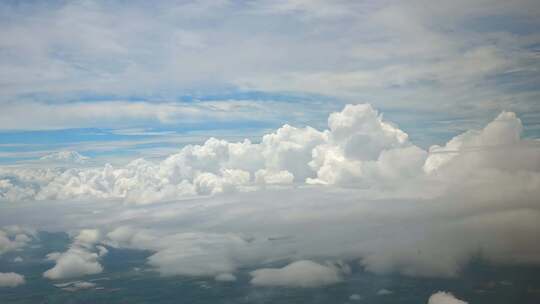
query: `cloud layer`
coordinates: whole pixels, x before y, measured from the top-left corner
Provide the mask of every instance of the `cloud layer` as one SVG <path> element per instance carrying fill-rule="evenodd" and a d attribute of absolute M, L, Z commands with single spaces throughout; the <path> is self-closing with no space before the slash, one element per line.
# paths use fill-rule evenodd
<path fill-rule="evenodd" d="M 248 140 L 241 142 L 230 142 L 211 138 L 202 145 L 188 145 L 179 152 L 156 164 L 142 159 L 135 160 L 123 168 L 114 168 L 108 165 L 103 168 L 83 169 L 74 168 L 61 171 L 45 170 L 6 170 L 1 174 L 0 197 L 6 200 L 45 199 L 61 199 L 85 197 L 108 198 L 118 198 L 137 203 L 144 203 L 187 196 L 206 195 L 252 189 L 267 185 L 308 184 L 371 186 L 417 176 L 422 173 L 422 166 L 428 153 L 408 142 L 407 134 L 398 128 L 382 120 L 381 116 L 368 104 L 346 106 L 343 111 L 331 114 L 328 120 L 329 130 L 319 131 L 311 127 L 299 128 L 285 125 L 272 133 L 264 135 L 259 143 L 253 143 Z M 74 157 L 65 153 L 51 156 Z"/>
<path fill-rule="evenodd" d="M 498 264 L 540 264 L 540 247 L 536 241 L 540 228 L 540 184 L 538 140 L 521 138 L 522 123 L 513 112 L 503 112 L 483 128 L 458 135 L 442 146 L 433 146 L 427 151 L 415 146 L 398 127 L 384 120 L 370 105 L 348 105 L 342 111 L 330 114 L 327 130 L 320 131 L 310 127 L 300 128 L 286 125 L 262 137 L 258 144 L 249 141 L 229 142 L 212 138 L 201 145 L 189 145 L 158 163 L 138 159 L 123 167 L 75 168 L 63 169 L 3 168 L 1 197 L 15 202 L 4 204 L 0 219 L 6 223 L 17 222 L 48 230 L 81 231 L 67 251 L 49 255 L 57 264 L 43 275 L 53 279 L 99 273 L 103 268 L 99 261 L 106 251 L 102 245 L 151 251 L 146 265 L 164 275 L 180 275 L 228 278 L 241 268 L 252 267 L 253 284 L 270 285 L 279 281 L 291 286 L 312 286 L 346 279 L 348 266 L 358 264 L 364 269 L 378 274 L 397 273 L 410 276 L 456 277 L 473 256 Z M 274 262 L 289 264 L 283 268 L 259 269 Z M 32 206 L 33 214 L 26 213 L 24 206 Z"/>

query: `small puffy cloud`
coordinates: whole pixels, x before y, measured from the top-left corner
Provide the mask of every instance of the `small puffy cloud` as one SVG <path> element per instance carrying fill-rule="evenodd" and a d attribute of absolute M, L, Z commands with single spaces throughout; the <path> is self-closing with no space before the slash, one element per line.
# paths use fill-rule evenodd
<path fill-rule="evenodd" d="M 447 292 L 443 292 L 442 291 L 432 294 L 428 300 L 428 304 L 467 304 L 467 302 L 461 300 L 456 298 L 453 294 Z"/>
<path fill-rule="evenodd" d="M 236 276 L 230 273 L 223 273 L 218 275 L 213 278 L 217 281 L 224 282 L 232 282 L 237 280 Z"/>
<path fill-rule="evenodd" d="M 94 288 L 98 285 L 96 284 L 91 282 L 81 281 L 75 281 L 71 282 L 57 284 L 53 284 L 55 286 L 62 289 L 63 290 L 73 292 L 86 289 L 90 289 Z"/>
<path fill-rule="evenodd" d="M 56 265 L 52 268 L 44 272 L 43 276 L 50 279 L 61 279 L 77 277 L 85 275 L 101 273 L 103 269 L 97 260 L 98 260 L 98 254 L 92 253 L 80 248 L 72 248 L 56 258 Z"/>
<path fill-rule="evenodd" d="M 362 297 L 360 295 L 356 294 L 353 294 L 349 296 L 349 299 L 352 301 L 358 301 L 362 300 Z"/>
<path fill-rule="evenodd" d="M 14 258 L 13 261 L 13 262 L 18 263 L 22 262 L 24 261 L 22 257 L 18 256 Z"/>
<path fill-rule="evenodd" d="M 300 260 L 292 263 L 282 268 L 269 268 L 259 269 L 251 272 L 252 277 L 251 284 L 259 286 L 273 286 L 296 287 L 316 287 L 334 284 L 343 280 L 339 269 L 333 266 L 319 264 L 308 260 Z"/>
<path fill-rule="evenodd" d="M 17 226 L 7 226 L 0 229 L 0 255 L 6 252 L 11 251 L 17 250 L 25 246 L 35 237 L 35 233 L 33 230 Z"/>
<path fill-rule="evenodd" d="M 75 237 L 74 242 L 75 244 L 86 247 L 91 246 L 98 242 L 100 238 L 100 233 L 98 230 L 94 229 L 85 229 L 80 231 L 78 235 Z"/>
<path fill-rule="evenodd" d="M 95 244 L 99 241 L 100 235 L 99 231 L 91 229 L 84 229 L 75 238 L 69 249 L 63 253 L 57 253 L 57 252 L 47 255 L 47 259 L 50 260 L 55 261 L 55 266 L 43 273 L 43 277 L 51 279 L 61 279 L 77 277 L 85 275 L 101 273 L 103 269 L 98 259 L 107 253 L 105 251 Z"/>
<path fill-rule="evenodd" d="M 20 285 L 25 284 L 25 280 L 24 276 L 21 275 L 16 273 L 11 272 L 9 273 L 1 273 L 0 271 L 0 287 L 16 287 Z"/>
<path fill-rule="evenodd" d="M 377 291 L 377 295 L 382 296 L 393 294 L 393 291 L 386 289 L 381 289 Z"/>
<path fill-rule="evenodd" d="M 103 257 L 101 256 L 105 256 L 108 252 L 108 249 L 106 247 L 102 246 L 96 246 L 96 247 L 98 251 L 98 256 Z"/>

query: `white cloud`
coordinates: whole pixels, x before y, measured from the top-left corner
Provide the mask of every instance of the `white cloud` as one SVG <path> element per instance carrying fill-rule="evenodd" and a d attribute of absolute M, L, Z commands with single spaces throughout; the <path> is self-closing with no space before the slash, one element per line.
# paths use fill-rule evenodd
<path fill-rule="evenodd" d="M 221 273 L 223 274 L 219 274 L 213 278 L 217 281 L 224 282 L 232 282 L 237 280 L 236 276 L 230 273 Z"/>
<path fill-rule="evenodd" d="M 60 162 L 64 162 L 71 163 L 82 164 L 88 161 L 88 157 L 82 155 L 75 151 L 69 151 L 65 150 L 67 151 L 60 151 L 49 154 L 44 156 L 39 159 L 43 161 Z"/>
<path fill-rule="evenodd" d="M 48 255 L 46 259 L 55 261 L 55 266 L 43 273 L 43 277 L 50 279 L 61 279 L 70 278 L 93 274 L 101 273 L 103 269 L 98 259 L 106 253 L 100 246 L 97 247 L 98 253 L 94 252 L 96 248 L 95 244 L 99 241 L 100 237 L 99 231 L 91 229 L 87 229 L 81 231 L 74 239 L 68 250 L 63 253 L 53 253 Z"/>
<path fill-rule="evenodd" d="M 212 120 L 229 115 L 232 119 L 249 119 L 250 115 L 239 117 L 227 112 L 215 116 L 212 107 L 200 108 L 161 102 L 177 99 L 179 92 L 210 92 L 240 87 L 265 91 L 312 92 L 354 99 L 369 97 L 377 105 L 395 106 L 410 113 L 417 109 L 433 109 L 440 113 L 450 110 L 455 113 L 471 106 L 485 114 L 508 104 L 514 107 L 534 108 L 536 86 L 518 86 L 528 93 L 507 103 L 499 96 L 514 97 L 516 92 L 506 84 L 525 84 L 536 79 L 538 64 L 531 46 L 538 44 L 538 35 L 528 29 L 538 25 L 536 3 L 531 0 L 521 0 L 511 6 L 501 0 L 479 1 L 465 5 L 460 1 L 437 6 L 427 5 L 421 0 L 403 3 L 370 1 L 292 1 L 261 1 L 237 4 L 222 0 L 215 4 L 195 2 L 167 3 L 149 9 L 145 3 L 120 4 L 115 2 L 69 3 L 33 6 L 23 12 L 19 6 L 2 3 L 1 47 L 6 50 L 1 59 L 3 108 L 0 120 L 3 128 L 23 128 L 101 127 L 108 125 L 135 127 L 145 123 L 190 120 L 205 115 Z M 97 96 L 140 96 L 157 99 L 158 104 L 139 102 L 82 102 L 54 105 L 59 100 L 78 100 L 91 99 Z M 296 108 L 303 113 L 317 112 L 318 106 Z M 492 79 L 514 74 L 522 76 L 504 79 L 504 86 Z M 33 101 L 37 99 L 54 101 L 50 104 Z M 489 17 L 495 14 L 503 21 L 498 22 Z M 134 31 L 132 19 L 138 21 Z M 405 99 L 395 100 L 396 94 Z M 266 111 L 255 111 L 261 116 Z"/>
<path fill-rule="evenodd" d="M 6 252 L 17 250 L 27 245 L 35 236 L 35 232 L 31 229 L 26 228 L 17 226 L 5 226 L 0 229 L 0 255 Z"/>
<path fill-rule="evenodd" d="M 25 284 L 25 280 L 24 276 L 21 275 L 16 273 L 11 272 L 9 273 L 1 273 L 0 271 L 0 287 L 17 287 L 17 286 Z"/>
<path fill-rule="evenodd" d="M 343 111 L 331 114 L 328 120 L 329 130 L 319 131 L 311 127 L 299 128 L 285 125 L 274 132 L 263 136 L 260 143 L 253 143 L 249 140 L 233 143 L 213 138 L 208 139 L 203 145 L 189 145 L 157 164 L 141 159 L 135 160 L 123 168 L 115 168 L 109 164 L 102 168 L 75 168 L 54 171 L 6 170 L 0 186 L 0 195 L 6 200 L 43 199 L 63 199 L 92 197 L 108 199 L 118 198 L 137 203 L 143 203 L 199 195 L 208 195 L 252 189 L 262 185 L 301 183 L 356 185 L 360 184 L 369 185 L 382 180 L 397 180 L 419 174 L 426 153 L 408 142 L 406 133 L 388 123 L 368 104 L 346 106 Z"/>
<path fill-rule="evenodd" d="M 452 138 L 443 148 L 437 145 L 430 147 L 430 154 L 424 166 L 424 170 L 429 173 L 434 171 L 446 174 L 467 175 L 483 170 L 494 169 L 508 171 L 540 171 L 540 155 L 538 151 L 539 145 L 537 140 L 521 139 L 522 127 L 521 121 L 513 112 L 503 112 L 481 130 L 471 130 Z"/>
<path fill-rule="evenodd" d="M 208 120 L 224 122 L 259 119 L 270 121 L 283 112 L 279 110 L 279 103 L 275 103 L 273 111 L 267 109 L 267 105 L 261 105 L 255 101 L 244 101 L 226 100 L 207 102 L 190 103 L 174 102 L 154 102 L 148 101 L 132 102 L 121 100 L 113 100 L 109 101 L 89 102 L 54 103 L 27 102 L 21 103 L 2 103 L 3 110 L 0 114 L 0 129 L 15 130 L 39 130 L 81 128 L 121 128 L 134 123 L 138 125 L 142 123 L 146 125 L 167 125 L 183 123 L 196 123 Z M 65 161 L 65 155 L 51 156 L 49 160 L 59 160 L 59 156 Z"/>
<path fill-rule="evenodd" d="M 207 276 L 218 276 L 224 273 L 231 273 L 236 269 L 237 265 L 234 254 L 237 248 L 243 247 L 246 243 L 241 237 L 231 234 L 203 233 L 174 233 L 166 235 L 157 234 L 157 231 L 121 226 L 107 234 L 110 246 L 150 250 L 155 253 L 148 258 L 148 264 L 165 276 L 178 275 Z"/>
<path fill-rule="evenodd" d="M 289 184 L 293 183 L 294 177 L 289 171 L 283 170 L 275 172 L 264 169 L 261 169 L 255 172 L 255 182 L 259 184 L 270 184 L 268 185 L 277 184 Z"/>
<path fill-rule="evenodd" d="M 378 274 L 395 273 L 411 276 L 438 277 L 456 277 L 472 256 L 480 255 L 489 262 L 499 264 L 539 264 L 540 248 L 535 240 L 539 230 L 540 216 L 537 199 L 540 195 L 540 176 L 538 164 L 537 141 L 521 138 L 521 121 L 512 113 L 505 111 L 481 130 L 467 132 L 428 153 L 410 143 L 404 132 L 387 122 L 369 105 L 356 105 L 331 116 L 328 131 L 286 126 L 264 136 L 259 143 L 244 141 L 233 143 L 212 138 L 204 144 L 188 146 L 159 163 L 138 159 L 126 166 L 76 169 L 4 169 L 2 176 L 23 188 L 36 192 L 39 203 L 3 204 L 0 219 L 4 223 L 29 224 L 56 231 L 78 231 L 84 227 L 99 227 L 104 236 L 88 231 L 75 238 L 69 251 L 49 255 L 58 265 L 57 275 L 63 274 L 61 259 L 66 256 L 65 267 L 75 273 L 101 271 L 99 260 L 104 253 L 102 245 L 152 251 L 147 264 L 164 275 L 215 276 L 276 261 L 321 260 L 341 260 L 362 265 L 367 270 Z M 29 204 L 38 216 L 24 213 Z M 310 185 L 302 175 L 319 182 Z M 155 203 L 142 206 L 121 203 Z"/>
<path fill-rule="evenodd" d="M 384 296 L 389 295 L 394 293 L 390 290 L 386 289 L 381 289 L 377 291 L 377 295 L 382 296 Z"/>
<path fill-rule="evenodd" d="M 300 260 L 292 263 L 282 268 L 270 268 L 258 269 L 250 273 L 252 276 L 251 284 L 259 286 L 273 286 L 296 287 L 316 287 L 334 284 L 343 280 L 339 269 L 332 265 L 323 265 L 307 260 Z"/>
<path fill-rule="evenodd" d="M 467 304 L 467 302 L 458 299 L 453 295 L 451 293 L 443 292 L 437 292 L 430 296 L 429 301 L 428 299 L 428 304 Z"/>
<path fill-rule="evenodd" d="M 57 287 L 62 289 L 63 290 L 73 292 L 81 290 L 89 289 L 93 289 L 98 285 L 92 282 L 80 281 L 74 281 L 72 282 L 63 283 L 57 284 L 53 284 Z"/>

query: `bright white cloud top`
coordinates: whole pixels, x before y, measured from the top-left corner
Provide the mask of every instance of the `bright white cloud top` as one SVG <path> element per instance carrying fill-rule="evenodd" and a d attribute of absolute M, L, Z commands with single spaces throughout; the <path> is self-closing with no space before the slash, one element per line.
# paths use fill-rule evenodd
<path fill-rule="evenodd" d="M 368 104 L 346 105 L 343 111 L 331 114 L 328 119 L 328 129 L 320 131 L 310 127 L 301 128 L 285 125 L 274 132 L 263 136 L 259 144 L 250 141 L 232 142 L 211 138 L 201 145 L 189 145 L 158 163 L 140 159 L 134 160 L 124 167 L 116 168 L 110 165 L 100 168 L 38 169 L 2 169 L 0 177 L 0 199 L 11 201 L 86 198 L 119 199 L 138 204 L 189 197 L 239 191 L 251 191 L 265 186 L 315 184 L 351 187 L 395 188 L 401 184 L 413 180 L 436 180 L 442 178 L 472 177 L 490 170 L 505 176 L 527 172 L 537 172 L 540 157 L 538 140 L 521 139 L 522 124 L 514 113 L 504 112 L 482 130 L 470 131 L 453 138 L 445 147 L 431 146 L 429 153 L 410 142 L 406 133 L 390 123 L 384 121 L 381 115 Z M 57 155 L 78 156 L 72 152 Z M 77 161 L 84 159 L 76 156 Z"/>
<path fill-rule="evenodd" d="M 57 279 L 99 273 L 104 269 L 99 260 L 108 251 L 102 246 L 149 250 L 148 266 L 166 276 L 180 275 L 209 277 L 228 281 L 240 267 L 264 265 L 268 261 L 288 261 L 289 265 L 256 270 L 252 273 L 254 285 L 319 286 L 338 282 L 347 275 L 348 266 L 357 263 L 375 274 L 398 273 L 409 276 L 456 277 L 470 259 L 480 253 L 489 262 L 507 264 L 540 264 L 540 248 L 537 238 L 540 227 L 540 176 L 538 140 L 521 138 L 522 125 L 515 114 L 505 111 L 480 130 L 471 130 L 455 137 L 443 146 L 434 146 L 426 151 L 414 145 L 403 131 L 386 120 L 368 104 L 350 105 L 328 117 L 328 129 L 320 131 L 310 127 L 300 128 L 286 125 L 262 137 L 258 144 L 248 141 L 232 142 L 211 138 L 201 145 L 189 145 L 158 163 L 138 158 L 124 167 L 71 168 L 67 169 L 4 168 L 2 174 L 2 195 L 5 207 L 0 219 L 8 224 L 16 219 L 19 224 L 47 230 L 80 231 L 67 251 L 49 255 L 55 265 L 44 273 L 46 278 Z M 35 217 L 17 206 L 31 204 Z M 3 247 L 12 249 L 14 240 L 11 236 Z"/>

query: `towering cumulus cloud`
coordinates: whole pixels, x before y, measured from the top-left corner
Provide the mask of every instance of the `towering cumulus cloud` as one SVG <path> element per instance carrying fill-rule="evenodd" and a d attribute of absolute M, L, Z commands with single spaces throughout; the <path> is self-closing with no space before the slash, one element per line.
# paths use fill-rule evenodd
<path fill-rule="evenodd" d="M 150 251 L 146 265 L 164 275 L 206 276 L 225 281 L 235 279 L 238 269 L 259 269 L 251 272 L 253 285 L 280 285 L 306 287 L 332 284 L 346 279 L 351 265 L 359 265 L 364 269 L 378 274 L 397 273 L 410 276 L 437 277 L 456 277 L 472 258 L 480 257 L 491 263 L 510 264 L 540 264 L 540 204 L 540 145 L 538 140 L 521 138 L 522 123 L 514 113 L 503 112 L 483 128 L 458 135 L 442 146 L 434 145 L 426 151 L 413 144 L 402 130 L 386 121 L 369 104 L 347 105 L 342 111 L 329 115 L 328 129 L 320 131 L 310 127 L 299 128 L 286 125 L 253 143 L 248 140 L 232 142 L 211 138 L 201 145 L 189 145 L 158 163 L 137 159 L 123 167 L 47 168 L 3 168 L 0 174 L 0 195 L 3 200 L 14 201 L 0 216 L 6 223 L 13 219 L 49 229 L 80 232 L 67 251 L 48 255 L 56 264 L 44 273 L 45 277 L 55 279 L 99 273 L 104 269 L 99 260 L 108 251 L 100 245 Z M 26 244 L 24 238 L 0 233 L 0 250 L 10 250 Z M 27 200 L 40 217 L 36 222 L 24 214 L 25 208 L 17 208 L 19 200 Z M 50 204 L 58 204 L 54 212 L 47 209 Z M 450 295 L 435 296 L 435 301 Z"/>
<path fill-rule="evenodd" d="M 329 130 L 319 131 L 310 127 L 300 128 L 285 125 L 274 132 L 263 136 L 259 144 L 246 141 L 233 143 L 211 138 L 202 145 L 189 145 L 157 164 L 141 159 L 133 161 L 123 168 L 115 168 L 108 164 L 104 168 L 65 169 L 3 169 L 0 173 L 0 198 L 11 201 L 81 198 L 87 197 L 123 199 L 130 202 L 143 203 L 189 196 L 205 195 L 251 189 L 267 185 L 304 184 L 316 184 L 352 186 L 366 186 L 377 185 L 419 175 L 427 153 L 409 142 L 406 133 L 387 122 L 368 104 L 356 105 L 347 105 L 342 112 L 331 114 L 328 120 Z"/>

